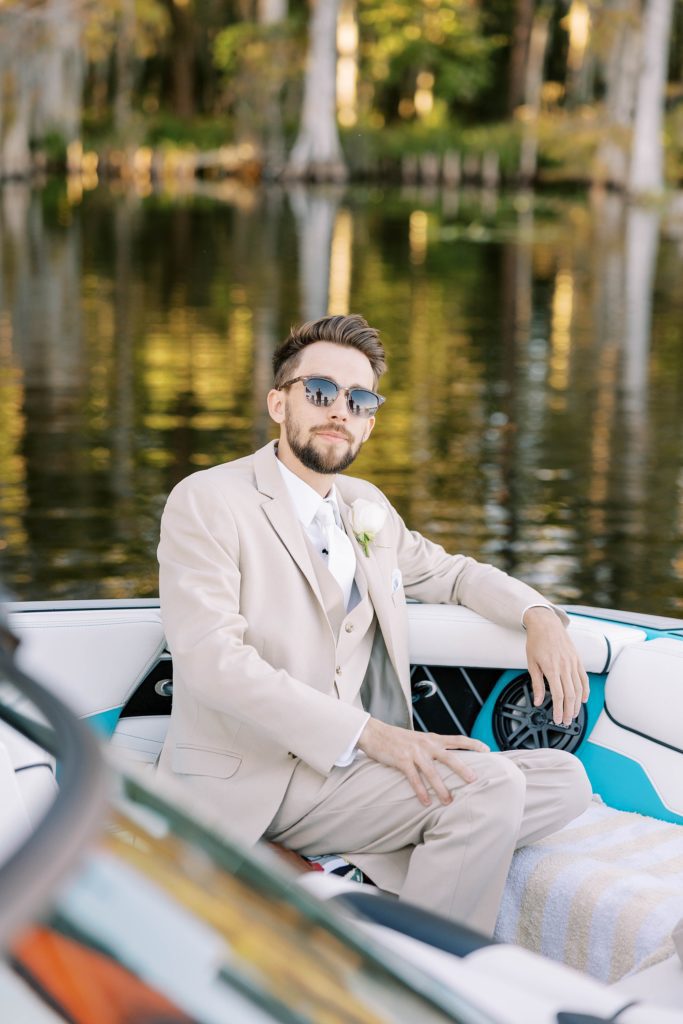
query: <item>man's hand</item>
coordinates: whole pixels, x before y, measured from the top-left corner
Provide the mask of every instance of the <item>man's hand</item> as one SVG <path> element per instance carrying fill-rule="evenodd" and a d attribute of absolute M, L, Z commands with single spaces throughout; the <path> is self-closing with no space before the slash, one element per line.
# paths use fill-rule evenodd
<path fill-rule="evenodd" d="M 359 739 L 358 747 L 372 759 L 401 771 L 406 777 L 423 805 L 427 806 L 432 802 L 426 786 L 432 789 L 442 804 L 451 804 L 452 796 L 433 762 L 439 761 L 463 778 L 464 782 L 473 782 L 477 778 L 464 762 L 451 752 L 455 749 L 460 749 L 484 752 L 490 750 L 484 743 L 463 735 L 451 735 L 447 736 L 430 733 L 423 733 L 388 725 L 370 717 Z"/>
<path fill-rule="evenodd" d="M 588 678 L 572 641 L 554 610 L 544 607 L 530 607 L 524 614 L 523 623 L 527 631 L 526 653 L 536 707 L 542 703 L 545 693 L 544 676 L 548 683 L 553 703 L 553 719 L 556 724 L 568 725 L 579 713 L 582 701 L 587 701 L 589 694 Z"/>

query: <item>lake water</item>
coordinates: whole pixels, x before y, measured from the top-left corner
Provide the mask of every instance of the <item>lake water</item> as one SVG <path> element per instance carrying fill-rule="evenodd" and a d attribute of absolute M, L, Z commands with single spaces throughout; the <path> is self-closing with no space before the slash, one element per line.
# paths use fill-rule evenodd
<path fill-rule="evenodd" d="M 19 599 L 150 596 L 157 592 L 155 546 L 165 496 L 176 481 L 196 469 L 246 454 L 273 436 L 265 409 L 272 350 L 294 321 L 331 312 L 359 311 L 382 332 L 391 365 L 381 389 L 388 398 L 356 470 L 379 485 L 412 526 L 453 549 L 493 563 L 525 579 L 559 601 L 683 615 L 683 229 L 658 211 L 626 207 L 617 197 L 560 197 L 372 188 L 325 191 L 248 189 L 230 182 L 154 196 L 100 186 L 88 192 L 55 181 L 42 191 L 11 184 L 0 192 L 0 577 Z"/>

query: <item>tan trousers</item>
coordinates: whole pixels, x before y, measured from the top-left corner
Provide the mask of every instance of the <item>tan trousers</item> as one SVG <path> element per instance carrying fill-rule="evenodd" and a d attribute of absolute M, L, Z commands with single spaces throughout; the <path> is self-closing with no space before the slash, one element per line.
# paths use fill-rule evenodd
<path fill-rule="evenodd" d="M 478 778 L 469 784 L 441 764 L 437 766 L 454 798 L 450 805 L 442 805 L 433 795 L 431 807 L 422 806 L 403 774 L 360 755 L 349 768 L 335 768 L 325 778 L 302 762 L 296 768 L 282 804 L 265 837 L 308 856 L 344 852 L 353 862 L 355 853 L 362 865 L 363 855 L 406 851 L 407 870 L 402 884 L 394 885 L 375 871 L 372 877 L 383 888 L 394 888 L 400 898 L 462 922 L 488 935 L 493 932 L 508 870 L 514 850 L 554 832 L 585 810 L 591 798 L 590 784 L 579 760 L 564 751 L 546 749 L 497 753 L 457 752 L 457 756 L 470 764 Z"/>

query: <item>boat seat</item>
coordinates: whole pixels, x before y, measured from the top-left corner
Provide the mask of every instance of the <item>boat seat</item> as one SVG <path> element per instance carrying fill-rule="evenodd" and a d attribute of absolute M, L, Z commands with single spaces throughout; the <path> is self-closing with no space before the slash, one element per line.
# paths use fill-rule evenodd
<path fill-rule="evenodd" d="M 165 644 L 159 608 L 141 608 L 32 611 L 9 612 L 10 625 L 21 641 L 15 658 L 19 668 L 41 681 L 80 717 L 98 719 L 104 731 L 111 731 L 121 709 L 162 653 Z"/>
<path fill-rule="evenodd" d="M 666 959 L 618 981 L 614 987 L 626 996 L 636 1000 L 655 1002 L 659 1005 L 670 1007 L 680 1012 L 683 1005 L 683 965 L 678 956 L 674 954 Z"/>
<path fill-rule="evenodd" d="M 410 660 L 412 664 L 436 666 L 456 665 L 466 667 L 513 669 L 526 667 L 525 645 L 526 639 L 524 631 L 498 625 L 467 608 L 457 605 L 408 603 Z M 569 632 L 587 671 L 594 673 L 607 673 L 625 647 L 646 640 L 646 632 L 636 627 L 570 614 Z"/>
<path fill-rule="evenodd" d="M 38 823 L 57 794 L 57 786 L 52 758 L 38 746 L 20 735 L 4 722 L 0 722 L 0 862 L 4 862 Z"/>
<path fill-rule="evenodd" d="M 619 800 L 628 795 L 632 805 L 662 817 L 683 818 L 683 742 L 681 738 L 681 723 L 683 719 L 683 642 L 673 638 L 658 638 L 645 643 L 634 644 L 621 652 L 607 678 L 605 689 L 605 705 L 589 738 L 591 747 L 621 755 L 620 760 L 594 757 L 590 765 L 594 786 L 609 804 L 620 806 Z M 661 803 L 661 812 L 647 803 L 646 786 L 652 790 L 652 799 Z M 621 774 L 622 785 L 612 792 L 610 787 L 615 772 Z M 635 800 L 636 785 L 643 789 L 644 800 Z M 629 772 L 630 786 L 624 786 L 625 772 Z"/>

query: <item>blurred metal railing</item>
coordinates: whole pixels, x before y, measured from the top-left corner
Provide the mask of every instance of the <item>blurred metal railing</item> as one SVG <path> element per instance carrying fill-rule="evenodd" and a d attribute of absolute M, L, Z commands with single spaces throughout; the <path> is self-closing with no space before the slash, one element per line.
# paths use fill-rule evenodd
<path fill-rule="evenodd" d="M 58 882 L 75 863 L 87 843 L 92 839 L 103 822 L 107 805 L 107 770 L 95 736 L 65 705 L 17 667 L 12 660 L 12 632 L 2 622 L 0 642 L 0 720 L 56 758 L 59 766 L 59 787 L 57 795 L 33 831 L 0 866 L 0 947 L 4 948 L 18 927 L 28 922 L 46 905 Z M 8 699 L 7 684 L 11 684 L 21 698 L 20 705 L 29 702 L 41 721 L 17 707 L 17 701 Z"/>

